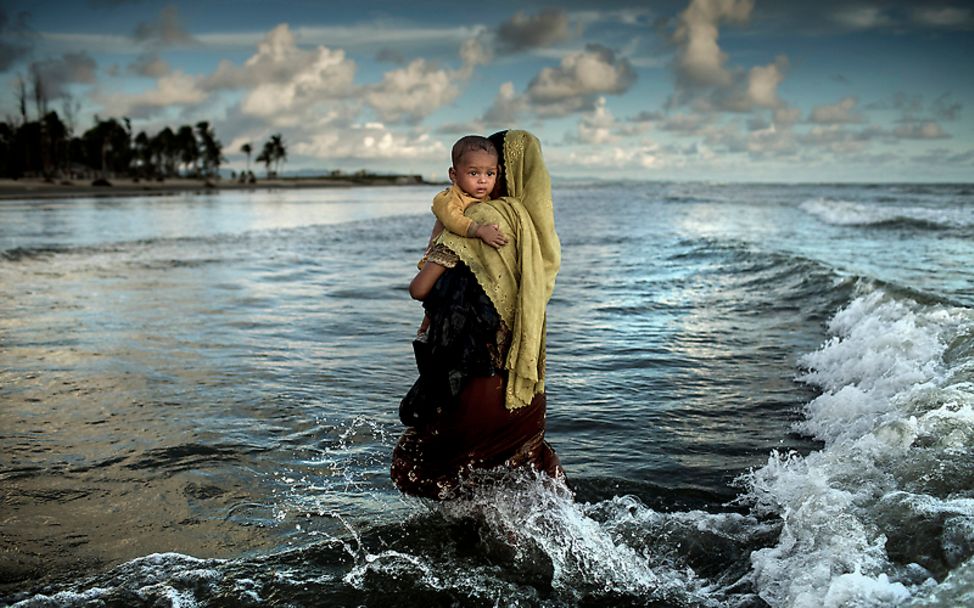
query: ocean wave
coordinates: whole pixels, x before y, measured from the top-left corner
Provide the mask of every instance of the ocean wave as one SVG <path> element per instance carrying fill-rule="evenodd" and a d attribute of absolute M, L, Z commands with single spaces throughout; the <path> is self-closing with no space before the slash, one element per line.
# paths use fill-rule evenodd
<path fill-rule="evenodd" d="M 828 224 L 839 226 L 855 226 L 889 228 L 902 228 L 920 230 L 939 230 L 974 227 L 974 215 L 971 210 L 960 207 L 942 208 L 919 206 L 897 206 L 872 202 L 860 202 L 822 198 L 805 200 L 798 208 Z"/>
<path fill-rule="evenodd" d="M 824 442 L 824 447 L 807 455 L 773 453 L 764 467 L 751 471 L 741 479 L 747 490 L 739 499 L 750 506 L 755 516 L 780 518 L 783 526 L 777 544 L 752 553 L 753 580 L 759 595 L 773 607 L 852 606 L 896 606 L 934 596 L 948 580 L 956 587 L 957 569 L 974 558 L 974 505 L 971 494 L 974 468 L 970 445 L 974 445 L 974 360 L 972 353 L 974 318 L 969 309 L 924 304 L 892 296 L 880 288 L 860 295 L 835 315 L 828 329 L 832 336 L 820 349 L 801 358 L 805 370 L 798 379 L 824 391 L 806 406 L 805 418 L 796 429 Z"/>
<path fill-rule="evenodd" d="M 775 292 L 778 297 L 775 301 L 788 305 L 810 298 L 824 298 L 838 306 L 839 298 L 845 298 L 849 292 L 845 287 L 852 285 L 859 277 L 847 275 L 820 261 L 799 254 L 762 250 L 749 243 L 711 239 L 682 240 L 679 244 L 679 251 L 670 255 L 667 260 L 680 263 L 689 262 L 704 265 L 708 262 L 715 262 L 714 271 L 722 277 L 732 276 L 739 277 L 743 288 Z"/>
<path fill-rule="evenodd" d="M 668 514 L 652 510 L 633 497 L 618 497 L 592 505 L 576 502 L 566 485 L 545 477 L 510 472 L 483 474 L 465 498 L 419 511 L 403 521 L 385 525 L 356 521 L 334 511 L 321 513 L 319 517 L 340 522 L 340 529 L 313 534 L 319 541 L 299 548 L 234 560 L 200 559 L 176 553 L 152 554 L 57 590 L 14 598 L 16 608 L 70 608 L 93 605 L 158 606 L 260 606 L 381 605 L 413 606 L 446 605 L 483 606 L 683 606 L 689 608 L 741 608 L 761 605 L 738 579 L 746 573 L 746 556 L 756 535 L 772 536 L 774 528 L 742 514 L 711 514 L 698 511 Z M 694 568 L 724 572 L 722 562 L 732 556 L 743 568 L 710 578 L 696 574 Z M 681 555 L 686 544 L 694 546 L 689 566 Z M 314 523 L 303 518 L 295 529 Z"/>
<path fill-rule="evenodd" d="M 105 574 L 87 579 L 82 583 L 56 592 L 42 593 L 21 599 L 12 605 L 18 608 L 69 608 L 91 606 L 181 606 L 189 608 L 198 606 L 197 598 L 212 591 L 222 577 L 219 569 L 226 561 L 214 559 L 201 559 L 177 553 L 156 553 L 127 562 Z"/>
<path fill-rule="evenodd" d="M 54 256 L 72 250 L 68 247 L 46 246 L 44 247 L 16 247 L 6 250 L 0 251 L 0 260 L 4 260 L 10 262 L 16 262 L 40 259 L 47 259 Z"/>

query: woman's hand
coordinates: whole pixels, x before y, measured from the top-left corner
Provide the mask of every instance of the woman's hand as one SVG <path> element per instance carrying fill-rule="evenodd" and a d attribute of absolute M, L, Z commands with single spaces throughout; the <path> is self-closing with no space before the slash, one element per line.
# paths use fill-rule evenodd
<path fill-rule="evenodd" d="M 428 261 L 411 282 L 409 286 L 409 292 L 411 297 L 417 300 L 424 300 L 432 289 L 436 282 L 446 269 L 446 267 L 433 262 Z"/>

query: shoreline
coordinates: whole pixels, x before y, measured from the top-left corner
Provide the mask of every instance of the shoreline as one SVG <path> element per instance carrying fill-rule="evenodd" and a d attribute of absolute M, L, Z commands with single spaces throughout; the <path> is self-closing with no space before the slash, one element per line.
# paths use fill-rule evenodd
<path fill-rule="evenodd" d="M 172 178 L 161 181 L 118 178 L 109 180 L 110 185 L 94 185 L 89 180 L 71 180 L 47 181 L 41 178 L 0 179 L 0 201 L 19 200 L 44 200 L 97 197 L 158 196 L 191 192 L 216 193 L 224 191 L 320 188 L 340 188 L 382 186 L 439 185 L 413 175 L 384 175 L 354 176 L 350 175 L 334 177 L 304 177 L 260 179 L 255 183 L 244 183 L 222 179 L 208 180 L 193 178 Z"/>

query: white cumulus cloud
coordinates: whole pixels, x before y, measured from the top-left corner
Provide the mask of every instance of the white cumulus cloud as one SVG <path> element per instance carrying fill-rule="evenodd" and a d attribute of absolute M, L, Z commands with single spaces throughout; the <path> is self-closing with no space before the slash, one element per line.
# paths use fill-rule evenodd
<path fill-rule="evenodd" d="M 720 22 L 743 23 L 749 19 L 754 4 L 752 0 L 692 0 L 688 8 L 679 15 L 677 27 L 672 38 L 679 48 L 676 63 L 677 78 L 681 84 L 692 88 L 698 86 L 725 86 L 730 84 L 732 75 L 724 66 L 727 56 L 718 46 L 719 26 Z"/>
<path fill-rule="evenodd" d="M 102 105 L 107 115 L 140 118 L 149 116 L 156 111 L 174 106 L 197 104 L 206 100 L 209 94 L 200 87 L 200 78 L 178 71 L 174 71 L 159 78 L 154 88 L 137 94 L 111 93 L 100 92 L 93 95 L 94 99 Z"/>
<path fill-rule="evenodd" d="M 620 138 L 613 133 L 613 128 L 616 123 L 614 116 L 606 106 L 606 101 L 603 96 L 597 100 L 595 109 L 590 113 L 583 116 L 578 123 L 577 136 L 581 142 L 591 144 L 604 144 L 616 142 Z"/>
<path fill-rule="evenodd" d="M 449 150 L 446 145 L 424 133 L 417 134 L 392 132 L 383 123 L 367 123 L 343 128 L 332 128 L 316 133 L 302 142 L 295 144 L 294 149 L 297 154 L 324 160 L 399 160 L 442 161 L 449 158 Z"/>
<path fill-rule="evenodd" d="M 751 68 L 748 75 L 747 98 L 754 106 L 765 108 L 776 108 L 780 103 L 776 90 L 784 78 L 784 72 L 788 64 L 787 58 L 779 57 L 775 62 L 766 66 L 758 66 Z"/>
<path fill-rule="evenodd" d="M 835 124 L 857 123 L 863 121 L 862 116 L 855 111 L 859 100 L 851 95 L 833 104 L 817 106 L 812 109 L 809 119 L 813 123 L 826 125 Z"/>
<path fill-rule="evenodd" d="M 495 98 L 483 116 L 482 121 L 488 125 L 506 128 L 513 124 L 517 123 L 521 115 L 528 110 L 526 100 L 523 96 L 517 96 L 513 82 L 506 82 L 501 85 Z"/>
<path fill-rule="evenodd" d="M 382 120 L 393 122 L 418 122 L 440 107 L 453 101 L 459 94 L 457 83 L 457 75 L 447 70 L 434 67 L 424 59 L 416 59 L 403 68 L 387 72 L 381 82 L 368 88 L 365 94 L 365 100 L 372 107 Z"/>
<path fill-rule="evenodd" d="M 539 114 L 557 116 L 592 107 L 598 94 L 621 94 L 629 89 L 635 81 L 636 74 L 628 60 L 618 56 L 610 49 L 601 45 L 589 44 L 584 51 L 570 54 L 563 58 L 558 67 L 545 67 L 530 83 L 526 92 L 527 98 Z"/>
<path fill-rule="evenodd" d="M 921 122 L 912 122 L 901 124 L 894 128 L 893 135 L 898 138 L 903 139 L 932 140 L 935 139 L 946 139 L 950 137 L 937 122 L 931 121 L 923 121 Z"/>
<path fill-rule="evenodd" d="M 893 20 L 881 7 L 865 5 L 854 5 L 843 7 L 836 11 L 832 16 L 833 21 L 847 28 L 860 30 L 878 28 L 889 26 L 893 24 Z"/>

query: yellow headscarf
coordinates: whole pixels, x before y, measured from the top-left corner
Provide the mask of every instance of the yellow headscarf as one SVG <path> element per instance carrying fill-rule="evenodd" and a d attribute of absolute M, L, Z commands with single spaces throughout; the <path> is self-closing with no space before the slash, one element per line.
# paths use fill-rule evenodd
<path fill-rule="evenodd" d="M 544 391 L 546 306 L 551 296 L 560 263 L 560 243 L 555 228 L 550 180 L 542 155 L 539 140 L 527 131 L 510 130 L 504 138 L 505 176 L 509 196 L 473 205 L 464 214 L 480 224 L 497 224 L 511 242 L 498 250 L 475 238 L 464 238 L 445 230 L 437 239 L 455 252 L 474 274 L 504 322 L 511 330 L 511 341 L 505 364 L 508 375 L 505 404 L 509 410 L 530 405 L 534 396 Z"/>

